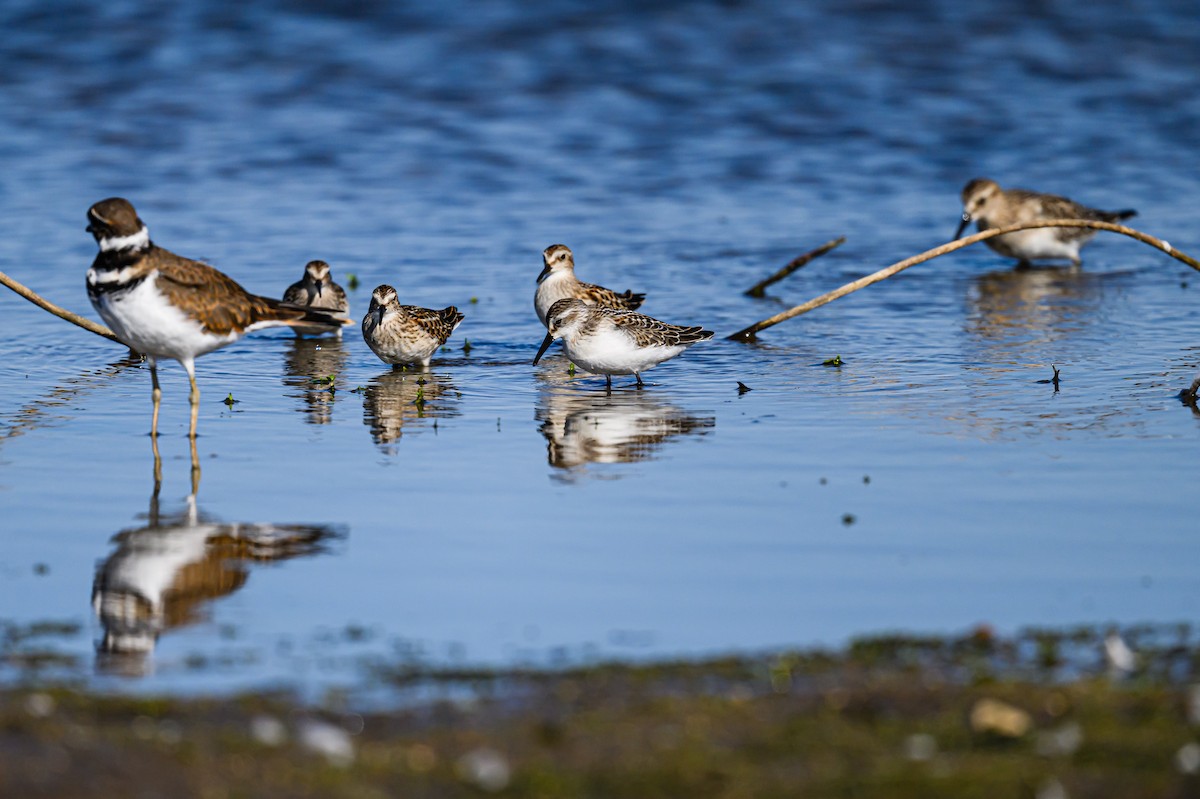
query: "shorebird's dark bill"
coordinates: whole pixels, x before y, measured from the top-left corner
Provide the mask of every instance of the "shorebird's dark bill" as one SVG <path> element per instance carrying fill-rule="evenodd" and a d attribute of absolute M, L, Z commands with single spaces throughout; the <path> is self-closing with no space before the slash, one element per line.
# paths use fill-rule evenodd
<path fill-rule="evenodd" d="M 551 272 L 551 268 L 549 264 L 546 264 L 536 280 L 536 283 L 540 284 L 544 278 L 548 276 Z"/>
<path fill-rule="evenodd" d="M 554 340 L 553 336 L 548 332 L 541 345 L 533 361 L 533 365 L 537 365 L 537 364 Z"/>
<path fill-rule="evenodd" d="M 953 238 L 955 240 L 961 237 L 963 232 L 972 219 L 970 214 L 964 212 L 961 218 L 961 221 Z"/>

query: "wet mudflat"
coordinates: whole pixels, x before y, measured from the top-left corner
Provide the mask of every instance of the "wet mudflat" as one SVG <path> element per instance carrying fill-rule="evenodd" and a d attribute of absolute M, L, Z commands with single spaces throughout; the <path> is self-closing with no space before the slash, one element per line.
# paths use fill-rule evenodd
<path fill-rule="evenodd" d="M 235 695 L 221 700 L 106 696 L 67 687 L 8 689 L 0 697 L 0 747 L 7 755 L 0 788 L 7 795 L 68 797 L 121 794 L 133 786 L 146 795 L 356 796 L 888 796 L 1185 797 L 1200 788 L 1200 748 L 1193 733 L 1200 716 L 1200 694 L 1194 684 L 1200 655 L 1190 629 L 1141 627 L 1119 633 L 1142 653 L 1133 663 L 1105 656 L 1113 629 L 1032 630 L 1001 639 L 983 627 L 961 637 L 883 637 L 858 639 L 842 650 L 809 650 L 650 665 L 609 664 L 567 669 L 429 669 L 410 662 L 376 663 L 374 675 L 422 698 L 389 710 L 356 708 L 335 694 L 314 705 L 280 693 Z"/>

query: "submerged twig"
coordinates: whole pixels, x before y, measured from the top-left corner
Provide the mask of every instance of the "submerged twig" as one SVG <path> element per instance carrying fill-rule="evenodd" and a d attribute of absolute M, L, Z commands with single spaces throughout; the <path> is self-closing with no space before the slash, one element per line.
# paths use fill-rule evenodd
<path fill-rule="evenodd" d="M 758 322 L 727 337 L 730 340 L 753 341 L 759 331 L 815 309 L 846 295 L 887 278 L 910 267 L 981 241 L 1016 231 L 1049 227 L 1063 227 L 1086 228 L 1108 231 L 1128 236 L 1151 246 L 1200 271 L 1200 262 L 1188 255 L 1175 249 L 1168 242 L 1123 225 L 1091 220 L 1061 219 L 1030 222 L 986 230 L 940 246 L 894 264 L 790 309 Z"/>
<path fill-rule="evenodd" d="M 0 283 L 31 302 L 49 312 L 84 329 L 115 342 L 121 343 L 111 330 L 88 319 L 58 306 L 46 300 L 22 284 L 8 276 L 4 272 L 0 272 Z"/>
<path fill-rule="evenodd" d="M 826 243 L 815 249 L 805 253 L 795 258 L 777 272 L 748 289 L 744 294 L 755 297 L 763 297 L 765 288 L 783 279 L 804 266 L 816 258 L 845 243 L 847 237 L 843 236 Z"/>

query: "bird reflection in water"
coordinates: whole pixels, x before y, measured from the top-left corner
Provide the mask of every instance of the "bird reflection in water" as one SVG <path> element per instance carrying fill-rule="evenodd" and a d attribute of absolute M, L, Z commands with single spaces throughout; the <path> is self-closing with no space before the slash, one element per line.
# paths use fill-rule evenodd
<path fill-rule="evenodd" d="M 978 277 L 968 296 L 968 329 L 984 340 L 1014 342 L 1018 348 L 1043 345 L 1078 333 L 1079 329 L 1097 317 L 1102 300 L 1102 282 L 1107 275 L 1086 273 L 1071 268 L 1045 267 L 992 272 Z"/>
<path fill-rule="evenodd" d="M 340 338 L 297 338 L 291 342 L 285 361 L 284 385 L 295 390 L 291 393 L 301 401 L 299 410 L 305 414 L 307 423 L 318 425 L 330 423 L 337 391 L 345 387 L 337 385 L 347 360 L 347 353 Z"/>
<path fill-rule="evenodd" d="M 372 439 L 383 450 L 390 453 L 407 428 L 410 432 L 428 426 L 437 430 L 437 420 L 460 416 L 459 404 L 461 396 L 447 375 L 418 368 L 410 369 L 392 369 L 373 378 L 363 389 L 363 421 L 370 429 Z"/>
<path fill-rule="evenodd" d="M 571 480 L 590 463 L 605 464 L 630 463 L 649 459 L 671 439 L 692 435 L 703 436 L 715 427 L 715 416 L 694 414 L 661 400 L 659 395 L 641 391 L 620 391 L 609 394 L 573 391 L 557 385 L 549 385 L 542 388 L 536 413 L 540 431 L 547 441 L 548 464 L 560 471 L 555 477 Z"/>
<path fill-rule="evenodd" d="M 91 603 L 103 629 L 103 637 L 97 644 L 97 667 L 98 671 L 139 677 L 152 671 L 151 657 L 161 633 L 204 620 L 207 603 L 238 591 L 248 579 L 250 563 L 271 563 L 323 553 L 330 542 L 345 535 L 344 529 L 323 525 L 255 523 L 222 523 L 209 518 L 199 510 L 196 497 L 200 477 L 194 438 L 192 442 L 192 491 L 181 510 L 169 513 L 160 511 L 161 461 L 154 438 L 155 481 L 145 525 L 120 531 L 112 539 L 116 549 L 96 567 Z"/>

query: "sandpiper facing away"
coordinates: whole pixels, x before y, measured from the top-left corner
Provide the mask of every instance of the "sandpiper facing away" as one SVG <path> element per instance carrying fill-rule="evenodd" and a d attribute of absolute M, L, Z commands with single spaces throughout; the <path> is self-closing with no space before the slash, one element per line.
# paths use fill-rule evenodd
<path fill-rule="evenodd" d="M 963 215 L 954 238 L 959 238 L 969 223 L 975 220 L 980 231 L 1026 222 L 1055 219 L 1076 219 L 1115 222 L 1137 215 L 1135 210 L 1103 211 L 1082 205 L 1064 197 L 1018 189 L 1003 189 L 993 180 L 978 178 L 969 182 L 962 191 Z M 1097 231 L 1084 228 L 1058 228 L 1048 227 L 1009 233 L 986 240 L 986 244 L 1001 255 L 1018 259 L 1021 265 L 1027 265 L 1030 261 L 1045 259 L 1067 259 L 1077 266 L 1081 263 L 1078 250 L 1093 237 Z"/>
<path fill-rule="evenodd" d="M 643 385 L 640 373 L 678 355 L 693 344 L 712 338 L 714 333 L 697 326 L 684 327 L 665 323 L 642 314 L 627 310 L 588 305 L 579 299 L 567 298 L 553 303 L 548 314 L 548 332 L 532 363 L 536 365 L 554 340 L 561 337 L 566 354 L 571 361 L 589 372 L 606 375 L 607 387 L 611 389 L 611 375 L 634 374 L 639 387 Z"/>

